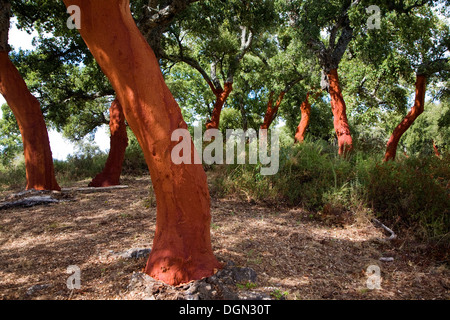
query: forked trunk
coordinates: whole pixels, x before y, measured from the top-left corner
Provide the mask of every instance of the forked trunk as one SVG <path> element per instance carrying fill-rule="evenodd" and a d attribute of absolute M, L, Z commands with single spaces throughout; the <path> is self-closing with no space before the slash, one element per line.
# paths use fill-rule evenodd
<path fill-rule="evenodd" d="M 213 90 L 216 97 L 216 102 L 215 102 L 211 118 L 207 123 L 206 125 L 206 129 L 219 129 L 221 111 L 222 111 L 224 105 L 228 97 L 232 91 L 232 83 L 228 82 L 226 82 L 224 86 L 224 89 Z"/>
<path fill-rule="evenodd" d="M 301 120 L 297 129 L 295 136 L 295 143 L 302 143 L 304 140 L 306 131 L 309 125 L 311 112 L 311 104 L 309 103 L 309 99 L 310 93 L 307 93 L 307 95 L 306 99 L 302 104 L 300 108 L 301 110 Z"/>
<path fill-rule="evenodd" d="M 388 142 L 386 151 L 384 161 L 395 160 L 398 144 L 402 136 L 414 122 L 420 114 L 422 114 L 424 110 L 425 97 L 426 89 L 426 76 L 422 75 L 417 75 L 416 80 L 416 88 L 415 101 L 414 105 L 410 111 L 397 127 L 394 130 Z"/>
<path fill-rule="evenodd" d="M 275 105 L 274 107 L 273 102 L 273 97 L 274 93 L 273 90 L 270 94 L 266 112 L 263 123 L 261 126 L 261 129 L 268 129 L 274 120 L 281 104 L 286 93 L 286 91 L 282 91 L 279 96 Z"/>
<path fill-rule="evenodd" d="M 89 184 L 90 187 L 106 187 L 118 185 L 120 184 L 120 177 L 126 149 L 128 145 L 127 131 L 125 121 L 125 117 L 123 113 L 122 107 L 118 99 L 115 99 L 111 105 L 109 110 L 110 118 L 110 151 L 103 171 L 96 176 Z"/>
<path fill-rule="evenodd" d="M 18 71 L 9 58 L 7 51 L 0 51 L 0 91 L 11 109 L 18 123 L 22 138 L 24 151 L 27 184 L 26 189 L 47 190 L 61 190 L 55 178 L 53 160 L 46 126 L 38 100 L 29 92 L 25 82 Z"/>
<path fill-rule="evenodd" d="M 353 148 L 353 143 L 346 113 L 346 105 L 341 91 L 337 69 L 333 69 L 327 74 L 329 83 L 329 94 L 330 92 L 332 110 L 334 118 L 334 126 L 336 134 L 338 139 L 339 153 L 341 155 L 345 155 L 350 152 Z"/>
<path fill-rule="evenodd" d="M 77 0 L 63 0 L 67 6 L 76 5 L 81 8 L 81 34 L 98 63 L 110 81 L 122 106 L 127 122 L 139 141 L 149 168 L 157 203 L 157 218 L 152 250 L 145 269 L 146 274 L 169 284 L 175 285 L 213 275 L 221 265 L 213 254 L 210 237 L 210 197 L 205 173 L 201 164 L 188 164 L 175 165 L 171 158 L 171 151 L 179 142 L 170 140 L 175 129 L 188 129 L 179 107 L 166 85 L 154 53 L 138 29 L 131 14 L 129 0 L 97 0 L 93 1 Z M 196 152 L 191 140 L 191 157 Z"/>

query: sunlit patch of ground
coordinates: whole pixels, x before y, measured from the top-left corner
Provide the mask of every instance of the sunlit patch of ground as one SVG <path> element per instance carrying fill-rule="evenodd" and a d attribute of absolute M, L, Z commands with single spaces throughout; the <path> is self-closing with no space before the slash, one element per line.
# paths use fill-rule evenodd
<path fill-rule="evenodd" d="M 276 208 L 234 199 L 213 199 L 211 231 L 214 251 L 220 261 L 232 261 L 238 266 L 251 267 L 258 273 L 258 281 L 250 286 L 269 293 L 275 298 L 300 299 L 450 299 L 450 271 L 443 261 L 435 258 L 425 245 L 418 245 L 402 239 L 402 234 L 394 244 L 381 241 L 386 236 L 368 221 L 361 223 L 335 227 L 311 219 L 310 213 L 297 209 L 282 207 Z M 126 299 L 128 285 L 133 272 L 141 271 L 145 266 L 146 259 L 125 259 L 116 254 L 132 248 L 151 248 L 156 222 L 156 211 L 148 177 L 123 179 L 123 184 L 129 185 L 128 189 L 115 190 L 92 193 L 74 192 L 70 194 L 73 201 L 30 208 L 19 208 L 0 211 L 0 299 Z M 81 289 L 72 291 L 67 288 L 66 283 L 69 276 L 66 272 L 69 265 L 77 265 L 81 270 Z M 381 290 L 368 290 L 366 269 L 371 265 L 379 266 L 381 273 Z M 31 292 L 26 290 L 36 285 L 47 285 L 42 289 Z M 379 257 L 394 257 L 394 262 L 380 262 Z"/>

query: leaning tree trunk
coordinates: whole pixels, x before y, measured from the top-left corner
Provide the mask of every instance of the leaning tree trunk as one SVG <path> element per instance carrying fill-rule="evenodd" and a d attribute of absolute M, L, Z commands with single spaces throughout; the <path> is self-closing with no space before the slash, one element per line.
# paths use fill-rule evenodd
<path fill-rule="evenodd" d="M 331 69 L 327 75 L 329 83 L 329 91 L 331 98 L 331 102 L 332 110 L 334 118 L 334 126 L 336 134 L 338 139 L 339 153 L 341 155 L 345 155 L 353 149 L 353 143 L 346 113 L 346 105 L 341 91 L 337 69 Z"/>
<path fill-rule="evenodd" d="M 90 187 L 105 187 L 120 185 L 120 176 L 122 171 L 122 167 L 125 156 L 125 152 L 128 145 L 127 131 L 125 121 L 125 117 L 123 113 L 122 107 L 118 99 L 115 99 L 111 105 L 109 110 L 110 118 L 110 131 L 111 135 L 110 140 L 110 151 L 103 171 L 96 176 L 89 184 Z"/>
<path fill-rule="evenodd" d="M 261 126 L 261 129 L 268 129 L 272 123 L 275 118 L 281 104 L 286 93 L 286 91 L 282 91 L 279 96 L 274 107 L 273 102 L 273 97 L 274 93 L 273 90 L 270 94 L 266 112 L 263 123 Z"/>
<path fill-rule="evenodd" d="M 300 107 L 301 111 L 301 120 L 298 127 L 297 128 L 295 136 L 295 143 L 301 143 L 303 142 L 305 138 L 305 134 L 310 122 L 311 109 L 311 105 L 309 102 L 309 97 L 310 93 L 307 93 L 307 96 L 305 100 L 301 105 Z"/>
<path fill-rule="evenodd" d="M 67 6 L 78 5 L 82 12 L 80 33 L 100 66 L 110 81 L 122 106 L 127 122 L 139 141 L 149 168 L 157 203 L 157 219 L 153 247 L 144 271 L 151 276 L 172 285 L 184 283 L 212 275 L 221 265 L 214 256 L 210 238 L 210 197 L 205 173 L 201 164 L 187 164 L 175 165 L 171 158 L 171 151 L 178 141 L 171 141 L 171 136 L 175 129 L 188 129 L 179 107 L 166 85 L 154 53 L 138 29 L 131 14 L 129 0 L 98 0 L 94 1 L 76 0 L 63 0 Z M 191 157 L 196 152 L 191 140 Z"/>
<path fill-rule="evenodd" d="M 417 75 L 416 80 L 416 88 L 415 101 L 414 105 L 411 110 L 402 121 L 394 130 L 388 142 L 386 151 L 384 161 L 395 160 L 398 144 L 402 136 L 414 122 L 420 114 L 422 114 L 424 110 L 425 97 L 426 89 L 426 76 L 422 75 Z"/>
<path fill-rule="evenodd" d="M 225 82 L 224 87 L 223 89 L 214 89 L 213 91 L 216 97 L 216 99 L 210 120 L 208 121 L 206 125 L 206 129 L 219 129 L 221 111 L 222 111 L 224 105 L 228 97 L 232 91 L 232 86 L 233 84 L 229 82 Z"/>
<path fill-rule="evenodd" d="M 55 178 L 53 160 L 46 126 L 38 100 L 29 92 L 25 82 L 20 74 L 9 58 L 7 51 L 0 51 L 0 91 L 11 109 L 17 121 L 22 137 L 25 161 L 27 186 L 26 189 L 44 190 L 61 190 Z"/>

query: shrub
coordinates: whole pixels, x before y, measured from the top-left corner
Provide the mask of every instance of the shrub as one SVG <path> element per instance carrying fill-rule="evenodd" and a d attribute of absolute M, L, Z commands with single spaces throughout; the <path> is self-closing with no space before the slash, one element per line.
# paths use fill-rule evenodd
<path fill-rule="evenodd" d="M 448 190 L 450 176 L 450 159 L 447 155 L 443 160 L 433 157 L 416 157 L 406 158 L 396 162 L 379 163 L 369 169 L 367 179 L 364 185 L 364 190 L 368 203 L 380 217 L 392 224 L 395 223 L 414 228 L 426 235 L 431 237 L 450 233 L 450 200 Z"/>
<path fill-rule="evenodd" d="M 280 168 L 278 174 L 271 176 L 260 176 L 260 165 L 234 165 L 222 166 L 213 183 L 214 187 L 222 195 L 238 195 L 257 200 L 276 203 L 283 203 L 293 206 L 300 206 L 312 211 L 320 211 L 327 207 L 342 208 L 347 211 L 359 211 L 372 212 L 386 223 L 398 228 L 412 228 L 418 236 L 429 237 L 448 235 L 450 231 L 450 201 L 449 194 L 450 168 L 450 156 L 446 155 L 441 159 L 434 156 L 428 157 L 401 157 L 395 162 L 382 163 L 382 155 L 376 153 L 356 152 L 347 159 L 338 156 L 334 148 L 322 142 L 306 142 L 300 145 L 290 145 L 282 146 L 280 152 Z"/>

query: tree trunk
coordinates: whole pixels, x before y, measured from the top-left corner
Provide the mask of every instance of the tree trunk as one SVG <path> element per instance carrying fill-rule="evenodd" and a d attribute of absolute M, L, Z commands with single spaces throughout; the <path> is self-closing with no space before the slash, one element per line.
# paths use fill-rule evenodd
<path fill-rule="evenodd" d="M 339 153 L 341 155 L 345 155 L 350 152 L 353 148 L 353 144 L 349 125 L 346 113 L 346 106 L 339 83 L 339 79 L 337 69 L 333 69 L 327 74 L 329 83 L 329 91 L 331 98 L 331 102 L 332 110 L 334 118 L 334 126 L 336 134 L 338 139 Z"/>
<path fill-rule="evenodd" d="M 11 109 L 18 123 L 22 138 L 24 151 L 27 184 L 26 189 L 47 190 L 61 190 L 55 178 L 53 160 L 46 126 L 38 100 L 29 92 L 25 82 L 18 71 L 9 58 L 7 51 L 0 51 L 0 91 Z"/>
<path fill-rule="evenodd" d="M 279 96 L 275 106 L 273 106 L 273 98 L 274 92 L 272 91 L 269 98 L 266 114 L 265 115 L 263 124 L 261 125 L 261 129 L 268 129 L 272 123 L 278 111 L 282 101 L 286 93 L 286 91 L 282 91 Z"/>
<path fill-rule="evenodd" d="M 311 104 L 309 103 L 309 99 L 310 93 L 307 93 L 307 95 L 306 99 L 302 104 L 300 108 L 301 110 L 301 120 L 297 129 L 295 136 L 295 143 L 302 143 L 304 140 L 306 131 L 309 125 L 310 120 L 311 108 Z"/>
<path fill-rule="evenodd" d="M 414 122 L 420 114 L 422 114 L 424 110 L 425 97 L 426 89 L 426 76 L 422 75 L 417 75 L 416 80 L 416 90 L 415 101 L 414 105 L 411 110 L 402 121 L 394 130 L 388 142 L 386 151 L 384 161 L 395 160 L 398 144 L 402 136 Z"/>
<path fill-rule="evenodd" d="M 206 129 L 219 129 L 221 111 L 228 97 L 232 91 L 232 86 L 233 84 L 229 82 L 224 83 L 224 89 L 220 89 L 216 90 L 216 89 L 213 91 L 216 97 L 216 102 L 215 102 L 211 118 L 207 123 L 206 125 Z"/>
<path fill-rule="evenodd" d="M 171 136 L 174 130 L 181 128 L 187 130 L 187 126 L 181 115 L 181 110 L 166 85 L 154 53 L 138 29 L 130 11 L 129 0 L 98 0 L 94 1 L 76 0 L 64 0 L 66 5 L 78 5 L 82 12 L 80 33 L 105 74 L 109 79 L 122 105 L 127 122 L 139 141 L 149 168 L 157 203 L 157 218 L 152 250 L 145 269 L 147 274 L 168 284 L 175 285 L 210 276 L 221 266 L 213 254 L 210 237 L 210 199 L 205 171 L 201 164 L 188 164 L 175 165 L 171 158 L 171 151 L 179 142 L 171 142 Z M 196 152 L 191 140 L 191 156 Z"/>
<path fill-rule="evenodd" d="M 106 187 L 120 185 L 120 177 L 126 149 L 128 145 L 127 131 L 125 121 L 125 117 L 123 113 L 122 107 L 118 99 L 115 99 L 111 105 L 109 110 L 110 116 L 110 131 L 111 135 L 110 140 L 110 151 L 103 171 L 96 176 L 89 184 L 90 187 Z"/>
<path fill-rule="evenodd" d="M 437 145 L 436 145 L 434 140 L 432 141 L 433 145 L 433 149 L 436 157 L 437 156 L 438 158 L 441 157 L 441 153 L 440 153 L 438 148 Z"/>

